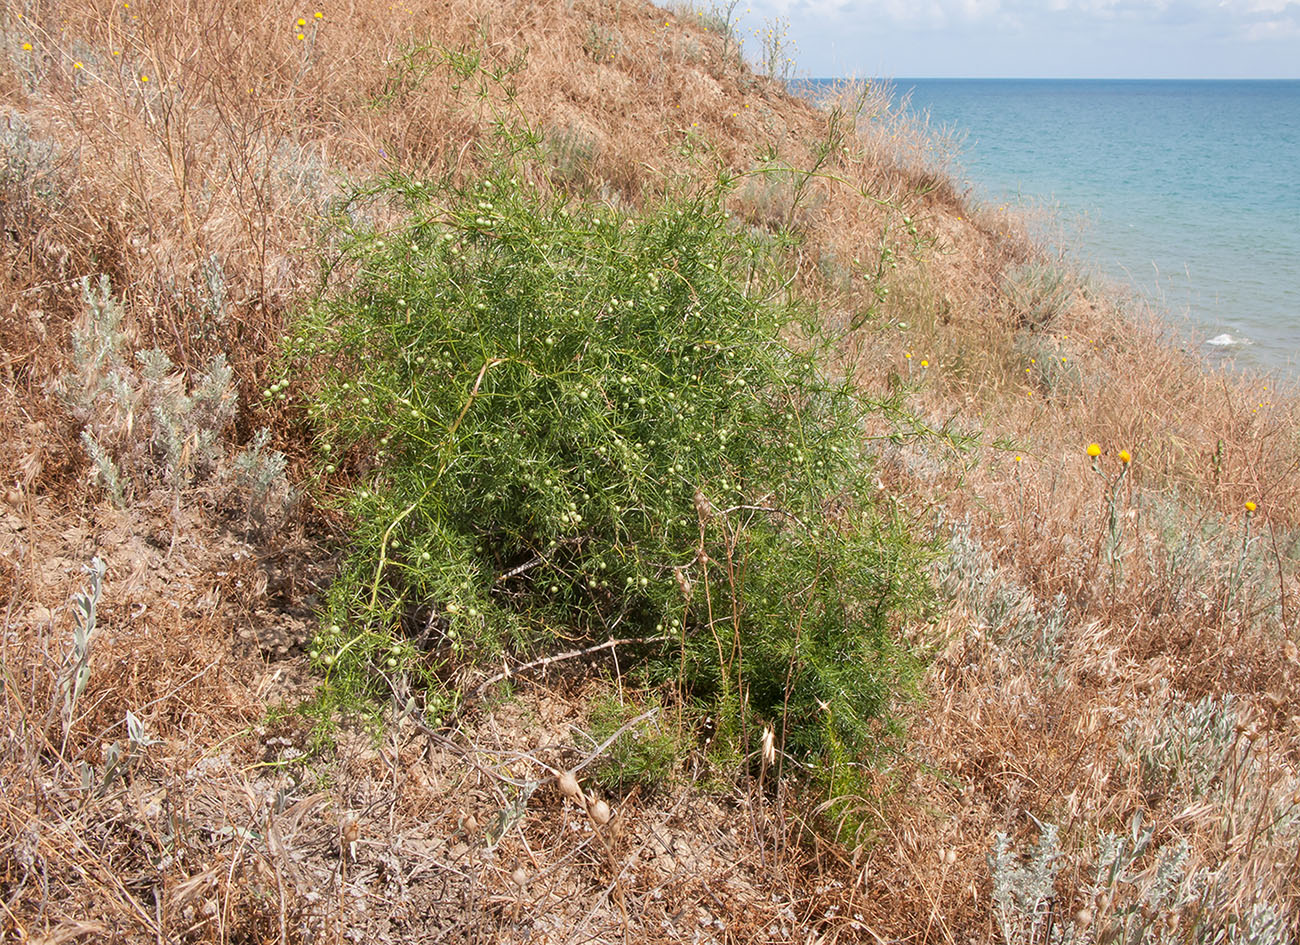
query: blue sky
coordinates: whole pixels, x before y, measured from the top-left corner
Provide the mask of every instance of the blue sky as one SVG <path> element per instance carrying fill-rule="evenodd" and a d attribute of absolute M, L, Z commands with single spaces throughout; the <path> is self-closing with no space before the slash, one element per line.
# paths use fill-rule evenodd
<path fill-rule="evenodd" d="M 735 10 L 752 59 L 759 43 L 752 32 L 779 17 L 786 21 L 800 75 L 872 77 L 971 76 L 1053 77 L 1300 78 L 1300 0 L 945 0 L 742 0 Z"/>

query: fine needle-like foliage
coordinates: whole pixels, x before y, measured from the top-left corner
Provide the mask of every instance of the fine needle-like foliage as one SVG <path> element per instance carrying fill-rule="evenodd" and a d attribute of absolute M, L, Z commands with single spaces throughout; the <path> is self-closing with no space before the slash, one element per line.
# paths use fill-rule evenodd
<path fill-rule="evenodd" d="M 899 616 L 930 599 L 924 568 L 930 556 L 873 481 L 867 418 L 896 413 L 897 403 L 871 402 L 821 370 L 819 330 L 721 208 L 721 185 L 632 214 L 572 203 L 528 181 L 528 167 L 504 161 L 496 173 L 464 187 L 393 177 L 363 196 L 370 202 L 395 201 L 404 224 L 381 232 L 351 226 L 348 288 L 322 297 L 301 325 L 293 344 L 294 371 L 309 375 L 309 406 L 327 485 L 352 522 L 350 549 L 312 655 L 335 684 L 350 691 L 383 691 L 400 679 L 423 681 L 433 717 L 453 706 L 467 665 L 612 639 L 638 640 L 652 678 L 673 679 L 714 713 L 722 743 L 738 746 L 747 722 L 772 722 L 787 749 L 820 760 L 855 753 L 915 666 L 893 635 Z"/>

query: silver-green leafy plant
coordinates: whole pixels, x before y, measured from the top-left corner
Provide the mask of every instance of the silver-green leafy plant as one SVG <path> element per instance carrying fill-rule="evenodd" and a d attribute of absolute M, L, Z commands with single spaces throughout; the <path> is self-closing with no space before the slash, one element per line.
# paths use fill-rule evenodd
<path fill-rule="evenodd" d="M 142 721 L 130 710 L 126 710 L 124 721 L 127 731 L 126 745 L 116 740 L 104 746 L 104 759 L 102 769 L 97 771 L 95 767 L 84 761 L 79 764 L 82 789 L 87 795 L 93 791 L 99 797 L 109 793 L 119 781 L 125 780 L 132 768 L 147 748 L 161 742 L 149 735 Z"/>
<path fill-rule="evenodd" d="M 1005 834 L 998 834 L 988 859 L 993 881 L 992 898 L 994 912 L 1006 945 L 1035 945 L 1057 940 L 1051 934 L 1054 924 L 1054 898 L 1055 876 L 1061 864 L 1057 827 L 1049 824 L 1043 827 L 1038 844 L 1027 856 L 1022 857 L 1013 849 L 1010 838 Z"/>
<path fill-rule="evenodd" d="M 1059 845 L 1059 828 L 1044 823 L 1037 846 L 1023 855 L 1014 849 L 1007 835 L 999 833 L 989 858 L 993 884 L 994 909 L 1005 945 L 1090 945 L 1094 942 L 1112 945 L 1137 945 L 1144 942 L 1175 942 L 1178 924 L 1170 919 L 1195 900 L 1195 887 L 1187 872 L 1190 848 L 1183 838 L 1158 848 L 1153 842 L 1154 832 L 1144 825 L 1139 811 L 1124 834 L 1102 834 L 1092 865 L 1092 881 L 1079 892 L 1085 905 L 1072 915 L 1057 898 L 1056 877 L 1068 860 Z"/>
<path fill-rule="evenodd" d="M 131 354 L 121 303 L 113 296 L 108 278 L 102 275 L 94 284 L 88 277 L 82 280 L 84 311 L 72 337 L 72 370 L 61 382 L 58 388 L 77 419 L 84 423 L 82 438 L 100 480 L 118 505 L 123 507 L 140 489 L 162 484 L 179 491 L 214 472 L 224 452 L 222 433 L 235 415 L 236 385 L 224 355 L 215 355 L 204 375 L 186 380 L 163 351 L 155 349 Z"/>
<path fill-rule="evenodd" d="M 73 646 L 59 679 L 63 700 L 64 743 L 74 721 L 77 706 L 91 675 L 91 651 L 97 625 L 97 613 L 106 566 L 102 559 L 94 557 L 90 565 L 83 568 L 89 577 L 88 589 L 78 591 L 72 596 L 74 621 Z"/>
<path fill-rule="evenodd" d="M 1041 261 L 1032 261 L 1009 267 L 1002 277 L 1001 287 L 1014 315 L 1024 327 L 1034 330 L 1041 330 L 1050 326 L 1073 302 L 1075 291 L 1065 268 L 1054 263 Z"/>
<path fill-rule="evenodd" d="M 979 627 L 986 632 L 990 644 L 1011 650 L 1020 658 L 1031 656 L 1049 666 L 1055 665 L 1061 656 L 1063 635 L 1070 613 L 1068 599 L 1060 592 L 1050 602 L 1039 602 L 1030 591 L 1014 581 L 1000 569 L 972 532 L 969 520 L 951 526 L 947 541 L 947 553 L 936 562 L 934 571 L 940 592 L 947 599 L 958 602 L 968 610 Z"/>
<path fill-rule="evenodd" d="M 34 135 L 30 125 L 18 110 L 6 107 L 0 110 L 0 191 L 11 204 L 4 209 L 7 217 L 21 213 L 35 213 L 39 204 L 57 198 L 60 189 L 58 170 L 61 164 L 59 149 L 53 141 Z M 15 50 L 10 53 L 11 57 L 30 63 L 40 58 L 33 50 L 19 53 Z M 0 40 L 0 50 L 6 44 L 6 40 Z M 20 68 L 19 73 L 34 74 Z"/>
<path fill-rule="evenodd" d="M 1164 712 L 1159 723 L 1152 729 L 1137 718 L 1127 724 L 1120 748 L 1120 760 L 1138 763 L 1144 790 L 1163 797 L 1170 793 L 1190 801 L 1208 794 L 1212 782 L 1228 761 L 1236 740 L 1238 713 L 1237 700 L 1230 695 L 1220 697 L 1208 696 L 1192 704 L 1180 702 Z"/>
<path fill-rule="evenodd" d="M 1294 911 L 1278 905 L 1286 900 L 1277 868 L 1262 870 L 1252 861 L 1264 848 L 1237 858 L 1229 851 L 1220 862 L 1196 866 L 1188 838 L 1175 834 L 1161 843 L 1139 809 L 1124 832 L 1100 834 L 1094 853 L 1069 858 L 1060 850 L 1057 827 L 1045 824 L 1038 845 L 1021 855 L 1005 835 L 999 835 L 989 857 L 995 912 L 1005 945 L 1171 945 L 1175 943 L 1277 945 L 1292 942 Z M 1076 892 L 1073 904 L 1060 901 L 1055 879 L 1071 858 L 1089 878 Z M 1290 863 L 1296 846 L 1294 834 L 1266 841 Z M 1248 819 L 1260 815 L 1248 804 L 1233 802 L 1238 816 Z M 1274 802 L 1264 816 L 1277 816 Z"/>
<path fill-rule="evenodd" d="M 269 447 L 270 431 L 262 427 L 235 457 L 232 463 L 236 484 L 247 498 L 246 513 L 250 523 L 263 532 L 277 525 L 292 498 L 286 477 L 287 459 L 283 453 Z"/>
<path fill-rule="evenodd" d="M 72 371 L 60 381 L 59 392 L 75 417 L 84 424 L 81 437 L 98 479 L 116 505 L 123 508 L 144 491 L 161 486 L 170 489 L 177 508 L 183 492 L 205 482 L 225 482 L 233 466 L 234 486 L 246 495 L 249 518 L 264 528 L 289 501 L 284 455 L 267 447 L 269 435 L 264 429 L 229 463 L 227 435 L 237 407 L 237 387 L 231 367 L 222 353 L 214 356 L 203 373 L 186 377 L 165 352 L 155 349 L 132 352 L 122 304 L 113 294 L 107 276 L 82 281 L 84 311 L 72 334 Z M 205 276 L 212 305 L 224 305 L 224 285 L 217 262 L 211 260 Z"/>

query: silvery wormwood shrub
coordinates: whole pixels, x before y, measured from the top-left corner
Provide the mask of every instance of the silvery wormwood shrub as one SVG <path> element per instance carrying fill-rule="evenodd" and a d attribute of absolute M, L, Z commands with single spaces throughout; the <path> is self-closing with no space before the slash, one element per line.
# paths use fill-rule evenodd
<path fill-rule="evenodd" d="M 213 483 L 242 498 L 250 524 L 257 524 L 264 533 L 284 518 L 292 498 L 285 475 L 286 457 L 268 446 L 269 430 L 258 430 L 247 447 L 231 455 L 229 439 L 237 410 L 238 388 L 224 353 L 214 356 L 203 374 L 186 376 L 161 349 L 132 351 L 123 302 L 113 295 L 108 277 L 102 274 L 96 281 L 82 278 L 83 311 L 71 334 L 70 369 L 54 386 L 75 419 L 82 423 L 81 438 L 97 477 L 116 505 L 124 509 L 149 490 L 161 486 L 169 488 L 178 504 L 183 493 L 201 484 Z"/>
<path fill-rule="evenodd" d="M 734 741 L 744 719 L 776 722 L 788 748 L 813 756 L 857 749 L 915 667 L 893 632 L 899 619 L 932 600 L 926 570 L 934 549 L 913 539 L 904 517 L 872 480 L 868 420 L 898 416 L 898 401 L 872 401 L 820 369 L 821 329 L 765 261 L 764 249 L 733 228 L 722 208 L 724 184 L 632 214 L 569 202 L 527 182 L 519 166 L 504 161 L 491 176 L 461 188 L 394 177 L 356 194 L 348 212 L 347 281 L 322 296 L 297 327 L 280 390 L 292 375 L 317 441 L 327 488 L 352 523 L 346 560 L 312 655 L 340 691 L 383 693 L 396 679 L 422 678 L 433 717 L 455 704 L 457 672 L 469 665 L 577 640 L 640 639 L 652 678 L 675 678 L 718 717 L 720 734 Z M 405 222 L 382 232 L 348 223 L 384 200 L 395 204 Z"/>
<path fill-rule="evenodd" d="M 100 478 L 116 504 L 125 507 L 137 490 L 163 484 L 179 490 L 214 472 L 224 453 L 222 434 L 234 418 L 237 400 L 232 371 L 223 354 L 215 356 L 203 376 L 187 378 L 161 349 L 132 352 L 124 325 L 125 312 L 120 301 L 113 296 L 108 276 L 101 275 L 96 282 L 82 278 L 84 311 L 73 331 L 71 350 L 72 370 L 61 378 L 57 388 L 76 419 L 83 423 L 81 438 Z"/>

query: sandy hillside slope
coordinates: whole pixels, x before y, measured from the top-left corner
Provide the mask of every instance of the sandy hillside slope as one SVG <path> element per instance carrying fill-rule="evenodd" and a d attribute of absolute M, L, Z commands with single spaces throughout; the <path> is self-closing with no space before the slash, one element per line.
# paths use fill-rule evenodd
<path fill-rule="evenodd" d="M 977 205 L 946 177 L 937 145 L 875 86 L 857 86 L 819 110 L 746 65 L 724 17 L 621 0 L 288 3 L 55 0 L 4 4 L 0 80 L 0 481 L 0 686 L 0 938 L 23 942 L 660 941 L 779 942 L 1290 942 L 1300 930 L 1300 657 L 1297 653 L 1300 410 L 1274 380 L 1210 371 L 1139 307 L 1041 248 L 1016 216 Z M 629 212 L 724 173 L 739 175 L 724 203 L 736 226 L 781 239 L 779 265 L 841 340 L 832 368 L 879 397 L 898 396 L 926 433 L 873 436 L 879 496 L 945 549 L 933 571 L 944 605 L 895 631 L 925 665 L 915 694 L 900 694 L 849 796 L 833 799 L 796 765 L 722 763 L 665 690 L 638 691 L 604 650 L 552 662 L 522 657 L 446 728 L 432 728 L 400 698 L 361 714 L 300 712 L 323 680 L 307 658 L 348 529 L 335 505 L 304 413 L 276 389 L 285 332 L 327 273 L 330 214 L 350 185 L 391 171 L 472 180 L 501 122 L 536 132 L 551 184 L 584 201 Z M 661 745 L 634 777 L 600 775 L 623 747 Z M 576 767 L 595 803 L 576 805 L 555 774 Z"/>

